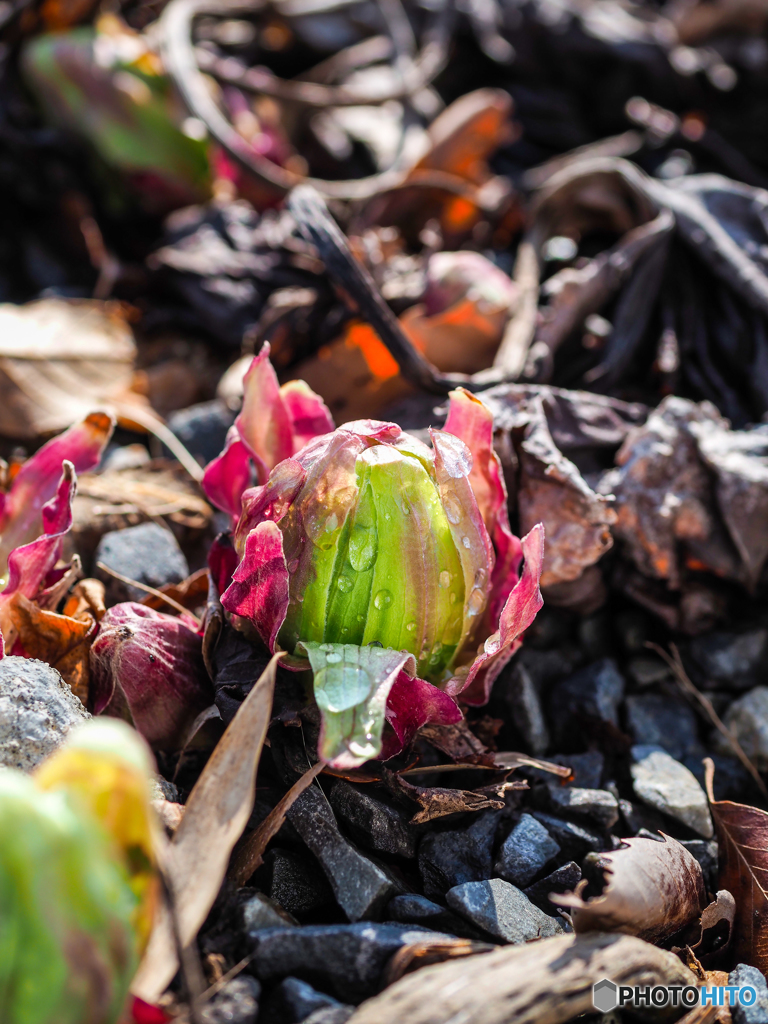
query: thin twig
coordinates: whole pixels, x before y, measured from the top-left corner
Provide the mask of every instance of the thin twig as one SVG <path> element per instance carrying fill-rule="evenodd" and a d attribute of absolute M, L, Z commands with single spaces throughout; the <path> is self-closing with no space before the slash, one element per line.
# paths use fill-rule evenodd
<path fill-rule="evenodd" d="M 645 646 L 658 654 L 670 668 L 683 694 L 692 701 L 729 744 L 735 755 L 753 779 L 764 796 L 768 799 L 768 789 L 756 767 L 744 751 L 738 740 L 728 729 L 718 715 L 710 701 L 702 694 L 692 682 L 686 672 L 676 645 L 670 644 L 671 655 L 660 646 L 652 642 L 646 642 Z"/>
<path fill-rule="evenodd" d="M 198 627 L 201 625 L 201 620 L 192 612 L 174 599 L 163 593 L 159 590 L 123 575 L 111 568 L 100 560 L 96 564 L 98 568 L 127 585 L 135 587 L 148 593 L 154 596 L 176 610 L 191 617 L 196 623 Z"/>

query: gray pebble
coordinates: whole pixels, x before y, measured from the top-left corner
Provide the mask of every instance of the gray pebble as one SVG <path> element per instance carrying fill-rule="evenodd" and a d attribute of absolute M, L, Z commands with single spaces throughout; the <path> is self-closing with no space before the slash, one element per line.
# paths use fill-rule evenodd
<path fill-rule="evenodd" d="M 765 977 L 759 969 L 740 963 L 729 975 L 727 984 L 740 987 L 749 985 L 756 990 L 757 998 L 751 1006 L 743 1006 L 739 1003 L 731 1007 L 731 1016 L 734 1024 L 765 1024 L 768 1019 L 768 988 Z"/>
<path fill-rule="evenodd" d="M 544 878 L 536 882 L 524 890 L 526 896 L 543 910 L 551 913 L 557 903 L 549 898 L 551 894 L 560 895 L 573 891 L 583 875 L 580 866 L 573 861 L 569 861 Z"/>
<path fill-rule="evenodd" d="M 559 854 L 560 847 L 542 824 L 529 814 L 523 814 L 502 845 L 495 867 L 496 873 L 503 879 L 521 888 L 529 884 L 551 860 Z"/>
<path fill-rule="evenodd" d="M 589 720 L 603 722 L 618 726 L 618 709 L 624 695 L 624 680 L 615 661 L 608 657 L 587 666 L 566 680 L 554 687 L 550 699 L 550 709 L 558 741 L 567 742 L 570 738 L 571 730 Z"/>
<path fill-rule="evenodd" d="M 565 931 L 557 919 L 544 913 L 536 906 L 515 886 L 501 879 L 495 878 L 489 880 L 465 883 L 450 890 L 445 896 L 450 907 L 479 927 L 490 936 L 504 943 L 519 944 L 541 937 L 549 937 Z"/>
<path fill-rule="evenodd" d="M 547 787 L 551 809 L 555 813 L 561 813 L 573 817 L 587 819 L 600 828 L 609 829 L 619 820 L 619 807 L 617 798 L 606 790 L 561 786 L 556 783 L 549 783 Z"/>
<path fill-rule="evenodd" d="M 504 697 L 513 723 L 524 739 L 529 750 L 535 755 L 543 755 L 549 747 L 550 739 L 542 707 L 539 691 L 531 675 L 522 661 L 517 660 L 513 663 L 506 685 L 503 689 Z"/>
<path fill-rule="evenodd" d="M 660 747 L 641 745 L 631 748 L 634 762 L 631 767 L 634 790 L 639 799 L 650 806 L 684 824 L 707 839 L 713 836 L 713 827 L 705 793 L 692 773 Z"/>
<path fill-rule="evenodd" d="M 400 887 L 384 869 L 367 858 L 340 833 L 333 813 L 324 795 L 315 787 L 311 787 L 301 794 L 288 812 L 288 818 L 306 845 L 318 860 L 333 890 L 335 898 L 350 921 L 374 918 Z"/>
<path fill-rule="evenodd" d="M 768 770 L 768 687 L 758 686 L 733 702 L 725 715 L 724 723 L 728 729 L 734 733 L 747 756 L 752 760 L 761 771 Z M 730 747 L 718 736 L 717 741 L 722 753 L 732 753 Z"/>
<path fill-rule="evenodd" d="M 42 661 L 9 655 L 0 660 L 0 765 L 30 772 L 60 745 L 72 729 L 91 717 L 82 704 L 56 670 Z"/>
<path fill-rule="evenodd" d="M 768 636 L 768 630 L 761 628 L 739 634 L 723 632 L 710 633 L 691 640 L 687 650 L 709 686 L 714 682 L 732 690 L 742 690 L 754 685 L 762 673 Z"/>
<path fill-rule="evenodd" d="M 570 859 L 580 862 L 587 853 L 602 851 L 605 847 L 605 842 L 601 835 L 580 825 L 543 812 L 535 811 L 534 816 L 547 830 L 560 847 L 562 854 Z"/>
<path fill-rule="evenodd" d="M 688 756 L 704 754 L 699 738 L 697 717 L 689 705 L 677 699 L 656 694 L 644 694 L 628 697 L 625 701 L 627 728 L 635 743 L 660 746 L 676 759 L 681 760 Z"/>
<path fill-rule="evenodd" d="M 404 858 L 414 858 L 416 851 L 416 839 L 414 830 L 403 813 L 397 809 L 372 796 L 361 788 L 340 780 L 333 786 L 330 796 L 330 803 L 337 817 L 348 827 L 356 841 L 374 851 Z"/>
<path fill-rule="evenodd" d="M 485 879 L 491 877 L 493 861 L 492 852 L 500 812 L 488 811 L 480 815 L 469 828 L 439 832 L 431 832 L 424 836 L 419 846 L 418 863 L 423 882 L 424 894 L 429 898 L 442 897 L 447 890 L 464 882 Z"/>
<path fill-rule="evenodd" d="M 94 557 L 94 563 L 101 562 L 125 577 L 158 589 L 166 584 L 182 582 L 189 574 L 188 563 L 173 534 L 154 522 L 146 522 L 126 529 L 108 532 L 101 538 Z M 146 596 L 146 592 L 121 582 L 98 568 L 94 572 L 105 584 L 108 604 L 130 601 L 140 601 Z"/>
<path fill-rule="evenodd" d="M 253 937 L 251 970 L 263 984 L 272 985 L 289 976 L 296 977 L 329 991 L 342 1001 L 357 1003 L 380 990 L 383 972 L 391 958 L 401 947 L 431 939 L 438 941 L 447 940 L 449 936 L 408 925 L 383 924 L 362 922 L 353 924 L 314 925 L 291 929 L 259 932 Z"/>
<path fill-rule="evenodd" d="M 247 934 L 253 933 L 263 929 L 279 927 L 295 927 L 299 923 L 277 903 L 264 894 L 257 892 L 241 905 L 242 923 L 243 931 Z"/>

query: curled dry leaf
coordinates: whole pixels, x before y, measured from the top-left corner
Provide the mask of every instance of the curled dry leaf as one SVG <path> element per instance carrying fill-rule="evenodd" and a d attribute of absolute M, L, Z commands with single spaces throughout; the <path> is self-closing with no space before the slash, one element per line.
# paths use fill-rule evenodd
<path fill-rule="evenodd" d="M 597 865 L 603 872 L 607 884 L 601 895 L 584 900 L 579 892 L 556 897 L 558 905 L 570 907 L 575 932 L 608 931 L 635 935 L 650 942 L 659 943 L 698 923 L 707 902 L 702 872 L 699 863 L 680 843 L 668 836 L 663 836 L 663 842 L 641 837 L 625 840 L 622 848 L 600 855 Z"/>
<path fill-rule="evenodd" d="M 408 782 L 399 775 L 394 774 L 388 777 L 393 790 L 418 803 L 422 809 L 411 819 L 412 824 L 422 824 L 451 814 L 473 812 L 489 809 L 502 810 L 505 802 L 498 798 L 498 790 L 503 793 L 504 787 L 510 788 L 509 784 L 502 783 L 493 793 L 493 786 L 483 791 L 476 791 L 436 787 L 418 787 Z M 527 788 L 524 782 L 521 788 Z"/>
<path fill-rule="evenodd" d="M 734 961 L 756 967 L 764 973 L 768 970 L 768 813 L 760 809 L 730 801 L 714 801 L 712 788 L 714 765 L 710 759 L 706 759 L 706 787 L 719 848 L 719 885 L 733 894 L 736 904 L 732 953 Z"/>
<path fill-rule="evenodd" d="M 184 949 L 193 942 L 219 891 L 233 847 L 242 834 L 253 807 L 255 777 L 270 718 L 277 666 L 280 655 L 275 655 L 244 701 L 211 756 L 189 798 L 184 815 L 167 850 L 165 869 L 174 902 L 180 943 Z M 156 1002 L 174 976 L 178 960 L 171 919 L 163 908 L 157 916 L 147 952 L 132 987 L 133 994 L 150 1003 Z"/>

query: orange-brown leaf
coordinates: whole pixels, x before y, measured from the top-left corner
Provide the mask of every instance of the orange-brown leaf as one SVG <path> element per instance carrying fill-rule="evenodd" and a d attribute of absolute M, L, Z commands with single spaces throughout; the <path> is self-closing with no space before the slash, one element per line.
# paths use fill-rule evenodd
<path fill-rule="evenodd" d="M 59 671 L 77 697 L 86 705 L 88 700 L 89 666 L 89 651 L 97 630 L 94 616 L 84 616 L 81 620 L 39 608 L 36 604 L 17 592 L 8 600 L 3 617 L 3 632 L 11 650 L 12 641 L 17 640 L 26 655 L 46 662 Z"/>

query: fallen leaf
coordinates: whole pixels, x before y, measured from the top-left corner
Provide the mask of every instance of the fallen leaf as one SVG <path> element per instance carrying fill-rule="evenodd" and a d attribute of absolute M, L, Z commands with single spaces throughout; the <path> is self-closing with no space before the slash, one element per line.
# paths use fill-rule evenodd
<path fill-rule="evenodd" d="M 411 819 L 411 824 L 421 824 L 453 814 L 478 812 L 487 809 L 501 810 L 505 806 L 503 801 L 492 793 L 439 787 L 419 787 L 410 783 L 400 775 L 393 773 L 385 778 L 393 791 L 419 804 L 421 808 Z"/>
<path fill-rule="evenodd" d="M 14 644 L 8 646 L 13 654 L 23 651 L 24 656 L 46 662 L 58 671 L 82 703 L 87 707 L 89 694 L 89 652 L 96 635 L 96 618 L 86 615 L 79 619 L 42 609 L 19 591 L 10 596 L 4 611 L 4 623 L 10 621 L 16 638 Z"/>
<path fill-rule="evenodd" d="M 453 760 L 476 764 L 494 765 L 495 761 L 494 755 L 481 743 L 470 729 L 465 720 L 453 725 L 430 724 L 421 728 L 420 735 L 428 742 Z"/>
<path fill-rule="evenodd" d="M 595 931 L 620 932 L 640 937 L 650 942 L 659 943 L 698 923 L 707 902 L 702 872 L 699 863 L 680 843 L 665 835 L 663 842 L 643 837 L 624 840 L 622 848 L 599 855 L 596 866 L 602 871 L 606 884 L 601 894 L 585 901 L 581 894 L 585 883 L 580 883 L 576 893 L 557 897 L 557 905 L 570 907 L 575 933 Z"/>
<path fill-rule="evenodd" d="M 736 902 L 736 915 L 734 920 L 732 955 L 734 962 L 747 964 L 759 968 L 764 974 L 768 969 L 768 813 L 760 809 L 730 801 L 714 801 L 712 787 L 715 767 L 710 759 L 706 759 L 706 788 L 719 847 L 719 885 L 733 894 Z"/>
<path fill-rule="evenodd" d="M 263 854 L 269 842 L 277 833 L 285 822 L 286 814 L 295 801 L 325 767 L 324 762 L 319 761 L 299 778 L 267 816 L 251 834 L 239 850 L 229 874 L 237 886 L 243 886 L 263 862 Z"/>
<path fill-rule="evenodd" d="M 29 440 L 64 429 L 86 416 L 97 406 L 125 400 L 132 384 L 136 349 L 120 303 L 91 300 L 70 300 L 49 298 L 21 305 L 0 304 L 0 434 L 20 440 Z"/>
<path fill-rule="evenodd" d="M 181 946 L 185 948 L 193 942 L 221 887 L 233 847 L 241 835 L 253 808 L 255 778 L 270 718 L 277 665 L 280 655 L 275 655 L 246 698 L 212 754 L 190 796 L 181 822 L 167 850 L 166 872 L 172 892 Z M 178 966 L 178 957 L 169 915 L 162 909 L 158 914 L 148 948 L 132 987 L 132 994 L 154 1004 L 172 979 Z"/>

